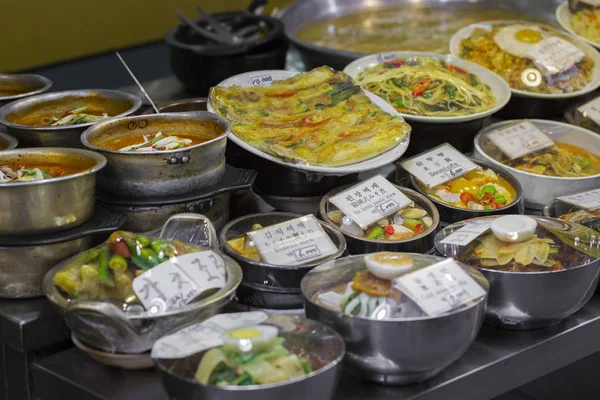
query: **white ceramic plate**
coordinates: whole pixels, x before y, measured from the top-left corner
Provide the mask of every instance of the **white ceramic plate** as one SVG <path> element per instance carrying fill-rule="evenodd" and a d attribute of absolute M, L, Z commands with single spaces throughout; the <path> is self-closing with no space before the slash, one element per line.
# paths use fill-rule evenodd
<path fill-rule="evenodd" d="M 343 71 L 355 79 L 365 70 L 392 59 L 401 59 L 403 60 L 416 57 L 431 58 L 445 61 L 469 72 L 479 77 L 483 83 L 487 84 L 491 89 L 496 99 L 496 103 L 493 108 L 486 111 L 470 115 L 447 117 L 417 116 L 409 114 L 399 113 L 408 121 L 412 121 L 428 123 L 459 123 L 483 118 L 498 111 L 507 104 L 510 99 L 511 94 L 511 90 L 507 83 L 501 77 L 487 69 L 477 64 L 463 60 L 454 56 L 423 52 L 402 52 L 398 51 L 370 55 L 351 62 Z"/>
<path fill-rule="evenodd" d="M 240 139 L 232 132 L 228 137 L 236 144 L 248 151 L 265 159 L 292 169 L 310 172 L 320 175 L 344 175 L 362 172 L 378 168 L 393 162 L 399 158 L 408 149 L 410 132 L 393 148 L 375 157 L 353 164 L 336 167 L 332 167 L 298 164 L 286 161 L 271 155 L 260 150 Z M 237 86 L 244 87 L 269 85 L 274 81 L 287 79 L 298 74 L 300 72 L 280 70 L 262 70 L 236 75 L 225 80 L 217 85 L 223 87 Z M 376 105 L 389 114 L 397 116 L 402 116 L 395 109 L 384 100 L 370 92 L 364 91 L 371 101 Z M 207 107 L 207 111 L 215 113 L 209 97 Z"/>
<path fill-rule="evenodd" d="M 594 67 L 592 73 L 592 80 L 582 89 L 570 93 L 554 94 L 534 93 L 510 88 L 512 92 L 515 96 L 545 99 L 563 99 L 577 97 L 581 96 L 597 89 L 600 85 L 600 53 L 594 48 L 583 41 L 572 35 L 566 34 L 574 45 L 582 50 L 586 56 L 590 57 L 594 62 Z M 498 20 L 472 24 L 463 28 L 453 35 L 450 42 L 450 51 L 453 56 L 460 57 L 460 42 L 465 39 L 469 38 L 475 28 L 480 28 L 491 31 L 494 24 L 501 23 L 522 23 L 522 21 L 518 21 Z"/>
<path fill-rule="evenodd" d="M 568 5 L 568 0 L 559 5 L 556 9 L 555 14 L 557 20 L 563 29 L 582 40 L 595 47 L 600 49 L 600 44 L 592 41 L 582 36 L 577 34 L 572 28 L 570 24 L 570 16 L 571 14 Z"/>

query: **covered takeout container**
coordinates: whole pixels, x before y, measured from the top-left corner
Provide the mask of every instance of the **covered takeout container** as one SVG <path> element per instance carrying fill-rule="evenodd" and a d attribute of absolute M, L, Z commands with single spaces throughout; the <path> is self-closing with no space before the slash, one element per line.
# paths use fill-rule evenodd
<path fill-rule="evenodd" d="M 262 400 L 268 398 L 276 399 L 303 400 L 314 398 L 329 400 L 334 397 L 345 351 L 344 341 L 333 329 L 321 323 L 298 316 L 280 315 L 270 315 L 257 311 L 217 315 L 204 323 L 197 324 L 161 339 L 154 346 L 152 356 L 170 399 L 211 400 Z M 283 346 L 290 352 L 312 363 L 312 371 L 305 375 L 274 383 L 232 386 L 220 386 L 200 383 L 195 378 L 200 362 L 207 351 L 223 343 L 219 340 L 223 333 L 236 329 L 253 328 L 258 327 L 278 328 L 278 337 L 285 339 Z M 193 339 L 194 345 L 185 344 Z"/>
<path fill-rule="evenodd" d="M 439 253 L 447 257 L 452 257 L 479 269 L 491 283 L 486 314 L 486 322 L 506 329 L 517 330 L 537 329 L 553 325 L 573 314 L 586 304 L 596 289 L 600 272 L 600 249 L 595 232 L 587 228 L 552 218 L 531 216 L 492 216 L 466 220 L 447 227 L 435 236 L 436 248 Z"/>
<path fill-rule="evenodd" d="M 401 291 L 395 289 L 395 280 L 391 284 L 393 288 L 388 297 L 369 297 L 365 301 L 360 297 L 367 294 L 362 293 L 349 302 L 346 297 L 357 274 L 366 271 L 367 265 L 364 255 L 356 255 L 325 263 L 309 272 L 304 278 L 301 285 L 307 317 L 331 326 L 344 338 L 346 345 L 345 364 L 351 372 L 362 378 L 382 384 L 408 384 L 421 382 L 434 376 L 461 357 L 473 342 L 482 324 L 488 289 L 488 283 L 481 273 L 470 266 L 455 264 L 459 274 L 471 284 L 470 288 L 479 292 L 480 296 L 469 302 L 455 303 L 456 307 L 447 312 L 430 315 Z M 402 271 L 400 278 L 410 276 L 414 273 L 428 273 L 428 267 L 450 261 L 440 257 L 411 253 L 384 253 L 369 254 L 374 257 L 382 254 L 411 259 L 412 265 Z M 359 312 L 349 315 L 342 311 L 342 302 L 350 308 L 353 301 L 358 301 Z M 415 277 L 421 284 L 430 284 Z M 450 295 L 457 288 L 450 288 Z"/>
<path fill-rule="evenodd" d="M 600 187 L 600 174 L 581 177 L 559 177 L 534 174 L 505 165 L 502 161 L 507 159 L 496 145 L 489 139 L 488 135 L 498 130 L 517 125 L 524 122 L 529 122 L 548 136 L 555 142 L 560 142 L 579 147 L 600 157 L 600 136 L 586 129 L 564 123 L 553 121 L 532 119 L 534 120 L 513 120 L 500 122 L 490 125 L 478 133 L 474 140 L 474 157 L 492 164 L 497 167 L 505 170 L 519 181 L 523 190 L 523 196 L 526 207 L 540 210 L 554 198 L 593 189 Z"/>
<path fill-rule="evenodd" d="M 335 253 L 325 258 L 295 265 L 276 265 L 248 258 L 234 250 L 228 242 L 233 239 L 244 236 L 248 232 L 252 231 L 255 224 L 266 227 L 295 219 L 303 216 L 299 214 L 279 212 L 270 212 L 243 216 L 227 223 L 220 233 L 220 242 L 222 250 L 239 263 L 243 271 L 243 279 L 238 290 L 238 302 L 255 307 L 269 309 L 299 309 L 303 307 L 303 301 L 300 286 L 301 279 L 313 268 L 325 262 L 338 258 L 346 252 L 346 242 L 341 232 L 325 222 L 319 223 L 337 248 Z"/>
<path fill-rule="evenodd" d="M 103 258 L 107 248 L 111 264 L 114 257 L 122 253 L 114 244 L 104 244 L 66 260 L 53 268 L 45 277 L 43 289 L 49 300 L 56 306 L 79 341 L 107 353 L 142 353 L 150 350 L 157 339 L 176 330 L 204 319 L 216 313 L 232 299 L 241 280 L 242 271 L 235 261 L 218 251 L 216 234 L 212 225 L 206 217 L 198 214 L 179 214 L 169 219 L 160 232 L 155 232 L 143 237 L 133 234 L 135 242 L 130 246 L 131 236 L 117 235 L 118 246 L 124 246 L 133 249 L 125 260 L 125 270 L 110 266 L 102 270 Z M 175 282 L 179 290 L 195 284 L 197 291 L 183 291 L 176 296 L 169 287 L 163 286 Z M 154 254 L 147 249 L 166 241 L 169 248 L 175 247 L 177 251 L 169 253 L 161 247 Z M 210 280 L 216 279 L 222 284 L 207 290 L 200 290 Z M 144 271 L 140 283 L 145 287 L 135 292 L 137 274 Z M 177 266 L 168 277 L 164 277 L 164 267 L 169 268 Z M 141 267 L 138 273 L 132 273 L 129 269 Z M 207 273 L 199 278 L 193 271 Z M 185 298 L 195 300 L 186 304 Z M 161 262 L 161 257 L 169 259 Z M 98 259 L 91 258 L 98 254 Z"/>

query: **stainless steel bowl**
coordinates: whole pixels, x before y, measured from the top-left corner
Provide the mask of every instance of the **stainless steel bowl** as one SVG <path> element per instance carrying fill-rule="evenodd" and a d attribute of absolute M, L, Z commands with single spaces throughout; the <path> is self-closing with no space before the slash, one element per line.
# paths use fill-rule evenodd
<path fill-rule="evenodd" d="M 4 151 L 0 152 L 0 165 L 16 163 L 72 165 L 84 168 L 82 172 L 46 180 L 0 184 L 0 235 L 22 235 L 39 234 L 68 229 L 81 225 L 93 215 L 96 179 L 96 173 L 106 165 L 106 160 L 103 156 L 86 150 L 62 148 L 27 148 Z"/>
<path fill-rule="evenodd" d="M 429 8 L 444 7 L 442 8 L 457 7 L 499 8 L 520 11 L 555 24 L 555 8 L 562 1 L 558 0 L 545 1 L 541 0 L 520 1 L 516 0 L 507 0 L 500 2 L 493 0 L 484 0 L 476 2 L 472 2 L 465 0 L 451 0 L 447 1 L 435 0 L 426 0 L 418 2 L 407 0 L 299 0 L 283 10 L 281 18 L 285 25 L 285 32 L 287 37 L 294 46 L 299 49 L 307 69 L 311 69 L 323 65 L 327 65 L 341 71 L 348 63 L 367 54 L 323 47 L 298 39 L 297 35 L 303 27 L 313 22 L 342 16 L 358 12 L 393 6 L 415 7 L 424 6 Z M 422 50 L 420 49 L 405 49 L 400 48 L 392 50 Z"/>
<path fill-rule="evenodd" d="M 505 165 L 498 161 L 502 156 L 500 150 L 487 138 L 487 134 L 495 130 L 505 128 L 524 121 L 529 121 L 546 134 L 554 141 L 562 142 L 579 147 L 600 156 L 600 136 L 588 130 L 576 126 L 554 121 L 533 119 L 531 120 L 515 120 L 499 122 L 491 125 L 479 132 L 474 140 L 474 157 L 492 164 L 498 168 L 506 170 L 519 181 L 523 190 L 523 195 L 526 208 L 542 210 L 546 204 L 557 197 L 592 190 L 600 187 L 600 174 L 586 177 L 574 178 L 543 176 L 522 171 Z"/>
<path fill-rule="evenodd" d="M 207 111 L 207 104 L 208 100 L 205 96 L 201 98 L 194 98 L 179 100 L 174 101 L 157 105 L 159 112 L 164 113 L 186 112 Z M 148 115 L 155 114 L 154 108 L 149 108 L 141 114 Z"/>
<path fill-rule="evenodd" d="M 198 365 L 205 352 L 201 352 L 179 359 L 153 359 L 156 365 L 170 399 L 203 400 L 263 400 L 267 399 L 306 400 L 310 399 L 329 400 L 333 399 L 341 370 L 345 349 L 344 342 L 340 336 L 326 325 L 297 316 L 272 316 L 273 324 L 277 325 L 284 324 L 290 328 L 286 329 L 280 328 L 280 335 L 286 339 L 286 343 L 292 351 L 316 353 L 324 364 L 321 368 L 307 375 L 289 381 L 272 384 L 243 386 L 220 387 L 213 385 L 201 385 L 194 378 Z M 269 324 L 271 320 L 267 320 L 264 324 Z"/>
<path fill-rule="evenodd" d="M 502 208 L 493 210 L 472 210 L 459 208 L 445 203 L 435 198 L 428 195 L 422 187 L 418 185 L 416 179 L 411 174 L 410 179 L 411 185 L 420 193 L 425 196 L 435 204 L 439 212 L 441 223 L 445 226 L 460 221 L 481 216 L 504 214 L 523 214 L 525 209 L 522 192 L 524 192 L 518 180 L 506 171 L 495 166 L 487 162 L 472 159 L 476 164 L 485 169 L 491 169 L 499 176 L 507 181 L 515 190 L 517 194 L 513 202 Z"/>
<path fill-rule="evenodd" d="M 352 256 L 324 264 L 314 269 L 305 276 L 301 285 L 307 317 L 329 325 L 342 335 L 346 343 L 346 352 L 345 363 L 349 370 L 359 377 L 382 384 L 407 384 L 420 382 L 433 377 L 461 357 L 473 342 L 482 324 L 487 296 L 482 297 L 473 304 L 455 311 L 435 317 L 400 318 L 381 320 L 350 316 L 318 304 L 313 299 L 323 289 L 337 283 L 350 282 L 356 273 L 365 269 L 363 256 Z M 408 253 L 417 267 L 428 265 L 444 260 L 440 257 Z M 471 275 L 484 285 L 488 285 L 486 279 L 475 269 L 465 266 Z"/>
<path fill-rule="evenodd" d="M 478 268 L 489 281 L 490 289 L 485 320 L 488 324 L 511 330 L 527 330 L 543 328 L 554 325 L 576 312 L 587 303 L 596 290 L 600 273 L 600 260 L 591 256 L 586 256 L 580 265 L 562 270 L 543 272 L 508 272 L 482 268 Z M 452 244 L 441 243 L 442 240 L 456 230 L 464 226 L 469 221 L 463 221 L 448 227 L 437 234 L 435 239 L 437 251 L 444 256 L 456 258 L 464 251 L 465 247 Z M 543 223 L 568 232 L 577 229 L 577 225 L 550 218 L 532 216 L 538 223 L 538 228 Z M 585 248 L 585 238 L 575 239 L 575 248 Z M 498 217 L 479 217 L 477 221 L 496 218 Z"/>
<path fill-rule="evenodd" d="M 93 150 L 105 156 L 108 162 L 107 166 L 98 177 L 98 184 L 104 191 L 120 196 L 142 198 L 148 196 L 174 196 L 194 191 L 218 183 L 225 172 L 225 149 L 230 128 L 229 122 L 214 114 L 206 112 L 194 112 L 192 113 L 172 113 L 136 116 L 103 121 L 87 129 L 81 136 L 81 141 L 86 148 Z M 141 134 L 155 135 L 159 131 L 164 133 L 191 132 L 203 128 L 199 125 L 207 121 L 213 121 L 223 129 L 223 133 L 205 142 L 181 149 L 150 152 L 121 152 L 96 146 L 97 140 L 128 135 L 134 130 Z"/>
<path fill-rule="evenodd" d="M 0 106 L 19 99 L 43 93 L 49 90 L 52 85 L 52 81 L 42 76 L 33 74 L 0 74 L 0 92 L 3 90 L 14 90 L 22 92 L 18 94 L 5 96 L 0 96 Z"/>
<path fill-rule="evenodd" d="M 221 254 L 225 264 L 227 276 L 226 286 L 201 301 L 191 303 L 183 307 L 156 314 L 146 310 L 138 312 L 127 313 L 113 303 L 102 301 L 70 301 L 57 290 L 53 282 L 55 274 L 74 261 L 79 255 L 73 257 L 57 265 L 45 275 L 43 289 L 48 298 L 58 309 L 77 338 L 81 341 L 107 353 L 142 353 L 151 349 L 154 342 L 161 337 L 218 313 L 233 297 L 242 277 L 242 271 L 238 264 L 228 256 Z M 212 249 L 218 252 L 218 243 L 213 226 L 207 218 L 198 214 L 179 214 L 169 219 L 158 236 L 170 240 L 178 239 L 201 249 Z"/>
<path fill-rule="evenodd" d="M 324 259 L 297 266 L 281 266 L 252 260 L 244 257 L 230 247 L 227 241 L 242 236 L 251 231 L 254 224 L 259 224 L 265 227 L 303 216 L 301 214 L 278 212 L 265 213 L 252 214 L 238 218 L 228 223 L 221 231 L 219 237 L 222 250 L 239 263 L 243 271 L 243 280 L 242 280 L 244 299 L 251 300 L 255 298 L 250 292 L 269 292 L 265 295 L 260 297 L 260 301 L 254 302 L 250 301 L 249 305 L 268 309 L 295 308 L 302 308 L 302 297 L 300 289 L 300 283 L 303 277 L 313 268 L 325 262 L 338 258 L 344 254 L 346 249 L 346 242 L 341 232 L 322 221 L 321 225 L 337 248 L 336 253 Z"/>
<path fill-rule="evenodd" d="M 90 107 L 100 112 L 105 112 L 112 117 L 120 117 L 133 114 L 141 107 L 141 99 L 131 94 L 111 90 L 95 89 L 93 90 L 79 90 L 49 93 L 34 96 L 13 102 L 0 108 L 0 124 L 5 125 L 9 133 L 18 138 L 22 147 L 68 147 L 81 148 L 80 136 L 83 131 L 94 123 L 90 123 L 62 126 L 30 126 L 17 123 L 19 119 L 28 115 L 50 116 L 57 112 L 61 113 L 73 109 L 86 106 Z"/>
<path fill-rule="evenodd" d="M 0 150 L 10 150 L 16 148 L 18 145 L 18 140 L 14 137 L 5 133 L 4 128 L 5 127 L 0 126 Z"/>
<path fill-rule="evenodd" d="M 432 249 L 434 245 L 433 240 L 440 223 L 440 215 L 432 202 L 425 196 L 413 190 L 395 185 L 399 190 L 417 204 L 426 210 L 433 220 L 433 225 L 421 234 L 417 236 L 404 240 L 397 241 L 369 239 L 348 234 L 343 232 L 347 245 L 349 255 L 364 254 L 381 251 L 409 252 L 426 253 Z M 334 223 L 327 215 L 327 210 L 329 198 L 342 191 L 352 186 L 352 183 L 335 189 L 326 194 L 321 200 L 319 210 L 320 216 L 324 221 L 338 229 Z"/>

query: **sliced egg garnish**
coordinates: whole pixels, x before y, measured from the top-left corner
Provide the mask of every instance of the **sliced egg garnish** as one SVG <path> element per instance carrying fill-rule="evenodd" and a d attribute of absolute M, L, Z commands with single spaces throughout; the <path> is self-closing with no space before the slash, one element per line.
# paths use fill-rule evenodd
<path fill-rule="evenodd" d="M 543 31 L 538 27 L 534 25 L 515 24 L 500 28 L 494 37 L 494 40 L 499 47 L 504 51 L 518 57 L 528 57 L 533 47 L 545 37 Z"/>
<path fill-rule="evenodd" d="M 273 326 L 263 325 L 256 325 L 258 326 L 253 326 L 230 330 L 223 335 L 224 346 L 227 350 L 236 351 L 243 353 L 258 353 L 269 348 L 277 337 L 279 332 L 277 328 Z"/>
<path fill-rule="evenodd" d="M 413 267 L 413 262 L 411 258 L 405 254 L 392 252 L 379 252 L 377 253 L 369 254 L 364 256 L 365 263 L 369 271 L 375 276 L 381 279 L 391 280 L 400 276 L 411 270 Z"/>

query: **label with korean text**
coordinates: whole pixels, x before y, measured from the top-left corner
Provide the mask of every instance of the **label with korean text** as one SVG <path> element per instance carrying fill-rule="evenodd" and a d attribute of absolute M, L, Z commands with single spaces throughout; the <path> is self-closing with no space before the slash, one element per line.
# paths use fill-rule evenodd
<path fill-rule="evenodd" d="M 555 145 L 551 138 L 539 129 L 533 123 L 525 121 L 506 128 L 497 130 L 489 133 L 488 138 L 508 157 L 512 160 L 521 157 L 525 155 Z"/>
<path fill-rule="evenodd" d="M 210 250 L 173 257 L 149 270 L 134 279 L 132 284 L 134 292 L 146 309 L 156 313 L 184 306 L 190 302 L 199 295 L 210 289 L 220 289 L 226 285 L 226 268 L 223 260 L 218 254 Z"/>
<path fill-rule="evenodd" d="M 437 186 L 465 174 L 470 171 L 476 169 L 478 166 L 466 156 L 447 143 L 441 145 L 405 161 L 401 163 L 402 167 L 424 184 L 430 188 Z"/>
<path fill-rule="evenodd" d="M 469 302 L 474 301 L 486 295 L 486 291 L 453 259 L 449 258 L 445 260 L 435 264 L 404 275 L 395 280 L 401 291 L 414 301 L 428 316 L 435 316 L 443 314 L 458 308 Z"/>
<path fill-rule="evenodd" d="M 492 221 L 473 221 L 466 224 L 452 233 L 442 240 L 441 239 L 440 243 L 453 245 L 466 246 L 490 228 Z"/>
<path fill-rule="evenodd" d="M 273 77 L 269 74 L 264 74 L 262 75 L 258 75 L 252 76 L 249 78 L 251 86 L 266 86 L 270 85 L 273 81 Z"/>
<path fill-rule="evenodd" d="M 409 205 L 412 201 L 390 182 L 381 175 L 377 175 L 371 178 L 351 187 L 332 197 L 328 200 L 351 219 L 359 225 L 362 229 L 366 229 L 371 224 Z"/>
<path fill-rule="evenodd" d="M 382 63 L 394 60 L 397 58 L 397 54 L 394 52 L 390 53 L 380 53 L 376 55 L 376 58 L 378 62 Z"/>
<path fill-rule="evenodd" d="M 572 195 L 564 196 L 556 198 L 562 202 L 573 205 L 581 209 L 590 211 L 594 211 L 600 209 L 600 189 L 596 189 L 589 191 Z"/>
<path fill-rule="evenodd" d="M 578 108 L 585 114 L 584 116 L 589 118 L 597 124 L 600 125 L 600 97 L 597 98 L 585 104 Z"/>
<path fill-rule="evenodd" d="M 264 262 L 275 265 L 299 265 L 318 260 L 326 257 L 335 253 L 337 248 L 314 215 L 308 215 L 247 233 L 247 240 L 256 248 Z"/>
<path fill-rule="evenodd" d="M 585 55 L 582 50 L 564 39 L 557 37 L 552 37 L 542 40 L 530 48 L 529 55 L 532 60 L 537 64 L 541 66 L 551 75 L 555 75 L 568 69 L 581 60 Z"/>

